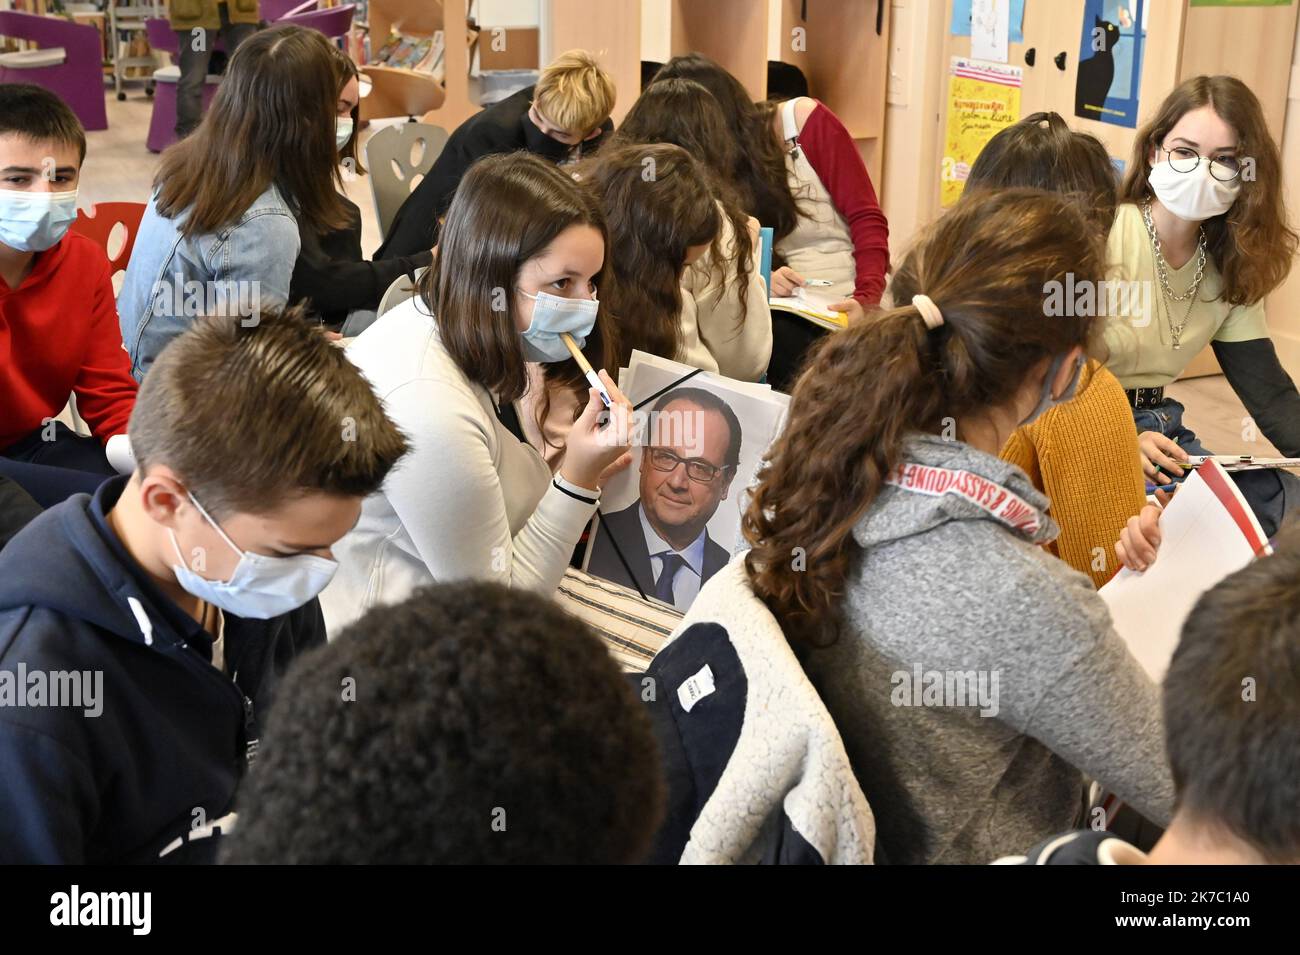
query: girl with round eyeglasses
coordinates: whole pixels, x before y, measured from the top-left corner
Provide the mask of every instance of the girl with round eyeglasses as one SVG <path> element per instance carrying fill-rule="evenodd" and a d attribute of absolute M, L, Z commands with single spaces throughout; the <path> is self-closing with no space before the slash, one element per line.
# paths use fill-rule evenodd
<path fill-rule="evenodd" d="M 1185 476 L 1188 455 L 1210 454 L 1183 421 L 1184 407 L 1164 392 L 1208 344 L 1259 431 L 1286 456 L 1300 455 L 1300 393 L 1278 360 L 1265 320 L 1263 299 L 1286 279 L 1297 245 L 1297 234 L 1289 224 L 1283 200 L 1279 148 L 1270 134 L 1258 99 L 1240 80 L 1229 76 L 1200 76 L 1187 79 L 1169 94 L 1152 119 L 1138 131 L 1109 238 L 1107 259 L 1119 269 L 1116 278 L 1145 286 L 1144 307 L 1108 317 L 1105 338 L 1109 352 L 1108 367 L 1122 382 L 1133 410 L 1144 475 L 1156 487 L 1170 487 Z M 1255 471 L 1234 476 L 1268 535 L 1274 533 L 1285 512 L 1300 502 L 1300 481 L 1284 471 Z"/>

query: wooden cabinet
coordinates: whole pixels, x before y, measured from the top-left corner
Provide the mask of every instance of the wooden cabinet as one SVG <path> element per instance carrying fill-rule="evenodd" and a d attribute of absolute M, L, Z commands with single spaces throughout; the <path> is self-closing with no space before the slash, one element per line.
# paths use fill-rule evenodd
<path fill-rule="evenodd" d="M 620 121 L 639 91 L 640 34 L 643 4 L 653 5 L 653 16 L 667 18 L 668 55 L 698 52 L 710 57 L 736 76 L 755 100 L 765 99 L 769 57 L 797 65 L 808 79 L 811 93 L 838 114 L 856 141 L 878 190 L 880 186 L 889 32 L 889 0 L 601 0 L 549 0 L 550 54 L 578 46 L 594 51 L 614 76 L 620 94 L 613 119 Z"/>
<path fill-rule="evenodd" d="M 808 80 L 811 93 L 840 118 L 856 142 L 878 193 L 882 188 L 883 142 L 889 47 L 890 10 L 888 0 L 779 0 L 780 20 L 780 60 L 799 67 Z"/>
<path fill-rule="evenodd" d="M 543 49 L 541 59 L 544 64 L 562 52 L 572 49 L 585 49 L 595 54 L 603 67 L 613 78 L 617 92 L 613 121 L 619 123 L 639 94 L 641 49 L 641 0 L 550 0 L 542 5 L 542 18 L 547 23 L 541 34 L 549 37 L 548 49 Z"/>

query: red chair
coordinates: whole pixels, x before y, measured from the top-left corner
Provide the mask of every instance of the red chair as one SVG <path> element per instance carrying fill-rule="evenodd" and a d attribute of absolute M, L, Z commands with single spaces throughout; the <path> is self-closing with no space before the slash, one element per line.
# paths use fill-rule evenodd
<path fill-rule="evenodd" d="M 79 207 L 77 216 L 71 226 L 71 230 L 89 238 L 102 246 L 110 262 L 114 293 L 119 290 L 118 276 L 124 274 L 130 258 L 145 208 L 144 203 L 126 202 L 105 202 L 96 204 L 93 215 L 89 215 Z M 87 436 L 92 433 L 77 411 L 75 395 L 71 395 L 64 410 L 58 417 L 79 434 Z M 120 250 L 114 252 L 114 234 L 120 225 L 122 240 Z"/>
<path fill-rule="evenodd" d="M 113 279 L 126 270 L 145 209 L 145 204 L 133 202 L 103 202 L 95 205 L 93 216 L 80 209 L 70 229 L 91 239 L 103 247 L 110 261 Z M 120 224 L 124 237 L 119 251 L 114 252 L 113 232 Z"/>

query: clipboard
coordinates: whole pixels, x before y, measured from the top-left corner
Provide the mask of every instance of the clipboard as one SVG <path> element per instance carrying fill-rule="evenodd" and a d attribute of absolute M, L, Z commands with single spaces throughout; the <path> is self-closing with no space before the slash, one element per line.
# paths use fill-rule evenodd
<path fill-rule="evenodd" d="M 1251 455 L 1190 455 L 1185 469 L 1195 469 L 1212 460 L 1226 471 L 1231 472 L 1270 469 L 1300 468 L 1300 458 L 1270 457 L 1258 457 Z"/>

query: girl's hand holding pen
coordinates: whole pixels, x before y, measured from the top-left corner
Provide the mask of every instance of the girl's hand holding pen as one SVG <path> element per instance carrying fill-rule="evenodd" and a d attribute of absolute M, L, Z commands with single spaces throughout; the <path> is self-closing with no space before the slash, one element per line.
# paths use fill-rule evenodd
<path fill-rule="evenodd" d="M 603 369 L 597 376 L 611 400 L 610 408 L 606 408 L 600 391 L 594 387 L 588 389 L 589 400 L 570 432 L 566 441 L 565 453 L 560 469 L 561 476 L 575 485 L 592 490 L 599 490 L 606 479 L 629 465 L 632 459 L 629 452 L 632 405 Z"/>
<path fill-rule="evenodd" d="M 795 289 L 804 285 L 804 280 L 801 276 L 788 266 L 782 266 L 771 273 L 771 295 L 777 297 L 789 297 L 795 295 Z"/>
<path fill-rule="evenodd" d="M 1172 484 L 1173 479 L 1184 475 L 1183 465 L 1188 463 L 1188 455 L 1175 441 L 1156 431 L 1144 431 L 1138 437 L 1139 450 L 1143 472 L 1147 479 L 1157 484 Z"/>

